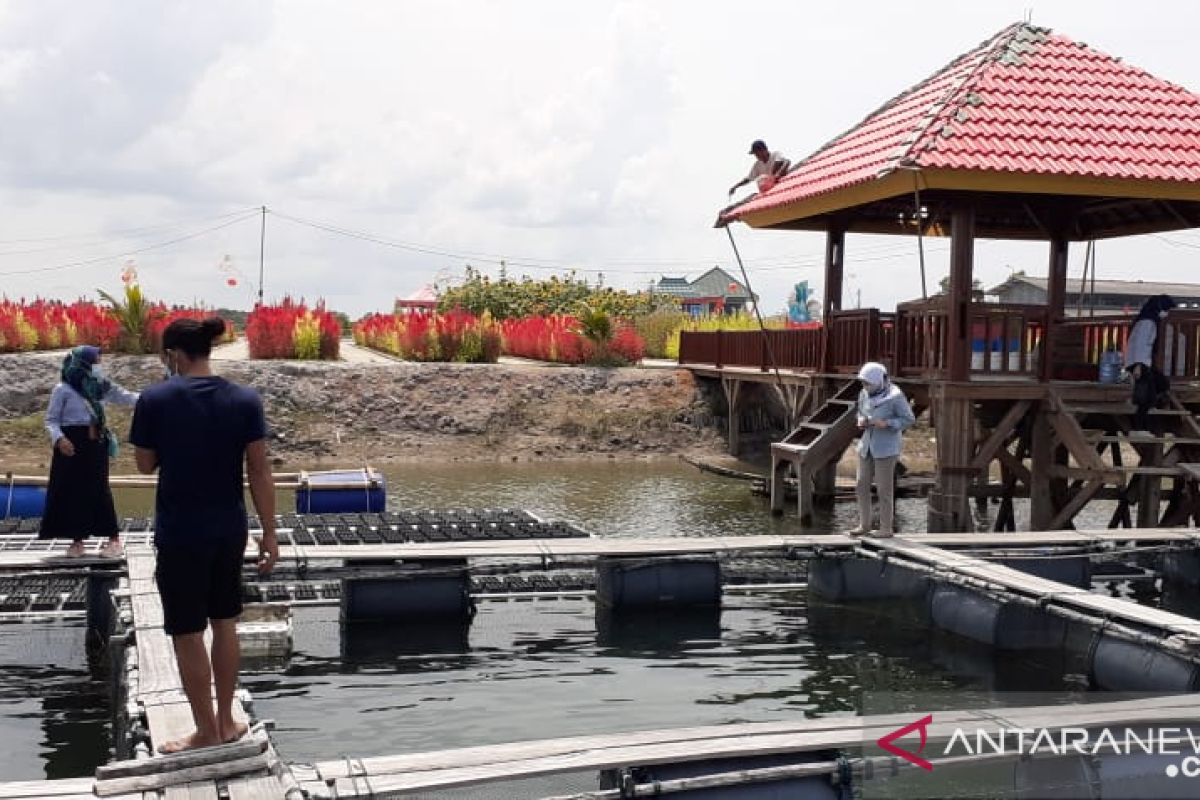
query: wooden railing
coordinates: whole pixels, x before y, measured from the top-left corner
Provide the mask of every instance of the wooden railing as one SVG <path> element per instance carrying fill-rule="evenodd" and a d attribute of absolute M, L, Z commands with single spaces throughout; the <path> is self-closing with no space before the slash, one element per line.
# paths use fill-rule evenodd
<path fill-rule="evenodd" d="M 1164 322 L 1160 324 L 1159 334 L 1164 345 L 1158 349 L 1161 369 L 1168 377 L 1190 380 L 1200 379 L 1200 310 L 1173 310 Z"/>
<path fill-rule="evenodd" d="M 1045 306 L 989 303 L 974 303 L 969 306 L 967 323 L 971 350 L 970 373 L 985 375 L 1031 376 L 1036 372 L 1036 355 L 1042 340 L 1046 311 Z M 948 313 L 943 301 L 936 299 L 931 302 L 901 305 L 895 315 L 896 342 L 895 371 L 900 375 L 923 376 L 940 376 L 947 372 Z"/>
<path fill-rule="evenodd" d="M 833 312 L 828 328 L 831 339 L 829 346 L 829 370 L 838 373 L 856 373 L 863 363 L 870 361 L 891 362 L 895 349 L 895 315 L 874 309 Z"/>
<path fill-rule="evenodd" d="M 764 332 L 752 331 L 681 332 L 679 363 L 723 366 L 755 367 L 765 371 L 771 368 L 772 363 L 781 368 L 795 370 L 816 370 L 820 368 L 823 349 L 823 331 L 817 328 L 809 329 L 771 329 Z"/>
<path fill-rule="evenodd" d="M 781 369 L 852 374 L 866 361 L 882 361 L 897 375 L 907 377 L 945 377 L 949 317 L 944 302 L 937 298 L 928 302 L 901 305 L 894 314 L 872 309 L 835 312 L 825 328 L 779 330 L 757 331 L 682 332 L 679 363 L 771 369 L 772 362 Z M 1045 306 L 973 302 L 968 309 L 968 327 L 971 350 L 970 374 L 979 376 L 1037 377 L 1045 338 L 1047 311 Z M 1134 317 L 1124 315 L 1067 319 L 1056 325 L 1050 377 L 1094 381 L 1102 354 L 1111 348 L 1123 354 Z M 1175 310 L 1160 325 L 1159 364 L 1171 378 L 1200 380 L 1200 310 Z"/>

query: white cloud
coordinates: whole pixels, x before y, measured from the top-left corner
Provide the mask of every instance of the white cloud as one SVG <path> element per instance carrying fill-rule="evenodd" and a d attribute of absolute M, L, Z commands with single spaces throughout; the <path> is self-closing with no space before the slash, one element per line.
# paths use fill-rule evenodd
<path fill-rule="evenodd" d="M 494 254 L 471 262 L 495 270 L 495 259 L 602 267 L 608 283 L 642 287 L 654 272 L 695 274 L 715 263 L 732 266 L 726 234 L 710 227 L 728 186 L 749 168 L 746 145 L 758 137 L 799 158 L 895 94 L 1023 14 L 1027 3 L 1004 0 L 986 8 L 940 0 L 916 15 L 903 5 L 877 2 L 849 15 L 844 6 L 763 1 L 748 8 L 713 2 L 488 3 L 481 0 L 381 2 L 90 2 L 0 3 L 0 199 L 6 209 L 0 240 L 207 218 L 232 209 L 260 206 L 454 252 Z M 354 314 L 381 307 L 463 261 L 339 238 L 274 217 L 267 226 L 267 294 L 323 295 Z M 1169 32 L 1195 26 L 1198 9 L 1175 5 L 1167 27 L 1160 13 L 1130 16 L 1122 6 L 1063 0 L 1036 19 L 1184 85 L 1200 89 L 1200 66 Z M 137 256 L 148 288 L 170 300 L 246 304 L 246 288 L 228 289 L 214 267 L 226 252 L 248 275 L 257 276 L 259 222 L 253 219 L 207 236 Z M 105 236 L 50 252 L 16 255 L 0 242 L 0 273 L 112 255 L 93 267 L 2 277 L 4 293 L 68 295 L 115 283 L 123 252 L 212 224 L 197 222 L 170 230 Z M 804 277 L 820 282 L 821 235 L 751 231 L 739 226 L 734 232 L 767 308 L 781 308 L 791 283 Z M 850 237 L 848 291 L 883 307 L 920 293 L 915 242 L 895 237 Z M 1192 271 L 1191 252 L 1153 239 L 1101 245 L 1100 274 L 1120 275 L 1133 260 L 1148 277 L 1187 279 Z M 1003 279 L 1008 264 L 1036 272 L 1045 268 L 1044 247 L 988 242 L 977 252 L 977 269 L 985 284 Z M 945 273 L 944 242 L 927 242 L 930 287 Z"/>

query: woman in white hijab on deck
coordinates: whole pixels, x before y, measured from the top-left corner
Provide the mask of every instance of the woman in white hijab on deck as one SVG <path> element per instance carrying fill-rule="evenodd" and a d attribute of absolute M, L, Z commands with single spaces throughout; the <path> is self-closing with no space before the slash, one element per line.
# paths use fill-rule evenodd
<path fill-rule="evenodd" d="M 880 516 L 879 536 L 886 537 L 894 534 L 894 479 L 895 469 L 902 447 L 902 432 L 916 421 L 910 405 L 902 390 L 890 381 L 885 366 L 875 362 L 868 362 L 862 366 L 858 375 L 863 387 L 857 402 L 857 421 L 861 434 L 857 449 L 858 459 L 856 491 L 860 516 L 860 525 L 852 534 L 863 535 L 871 533 L 873 519 L 871 495 L 872 482 L 876 487 L 880 502 Z"/>

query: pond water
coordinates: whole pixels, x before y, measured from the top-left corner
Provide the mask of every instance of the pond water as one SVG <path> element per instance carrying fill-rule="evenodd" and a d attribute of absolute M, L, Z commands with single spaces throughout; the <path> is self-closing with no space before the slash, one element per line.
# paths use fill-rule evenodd
<path fill-rule="evenodd" d="M 1003 658 L 932 634 L 918 619 L 871 606 L 843 606 L 814 600 L 801 590 L 729 592 L 719 614 L 658 616 L 631 622 L 599 617 L 591 600 L 484 601 L 469 628 L 407 626 L 383 628 L 339 625 L 337 608 L 301 608 L 295 614 L 295 652 L 283 662 L 247 662 L 244 679 L 255 700 L 257 715 L 275 720 L 277 743 L 286 758 L 301 761 L 350 755 L 359 756 L 547 737 L 852 713 L 861 711 L 863 691 L 953 692 L 966 706 L 1004 691 L 1058 689 L 1065 685 L 1061 666 L 1029 656 Z M 572 522 L 600 536 L 725 536 L 800 532 L 795 516 L 771 517 L 764 499 L 750 496 L 747 484 L 702 473 L 679 462 L 524 465 L 424 465 L 388 469 L 389 508 L 510 507 Z M 0 780 L 87 775 L 108 757 L 110 712 L 102 670 L 88 671 L 81 622 L 0 625 L 0 735 L 9 746 L 0 750 Z M 924 527 L 924 500 L 900 501 L 898 522 L 906 531 Z M 841 530 L 855 523 L 852 507 L 844 504 L 817 522 L 822 530 Z M 125 515 L 147 514 L 150 493 L 133 491 L 118 498 Z"/>

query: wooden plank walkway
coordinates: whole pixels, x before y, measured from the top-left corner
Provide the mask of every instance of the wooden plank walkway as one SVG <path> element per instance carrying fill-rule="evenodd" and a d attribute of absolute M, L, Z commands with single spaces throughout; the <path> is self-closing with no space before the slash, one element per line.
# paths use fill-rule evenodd
<path fill-rule="evenodd" d="M 966 579 L 1002 592 L 1015 599 L 1023 599 L 1050 613 L 1089 618 L 1098 626 L 1124 625 L 1133 630 L 1162 637 L 1161 646 L 1188 650 L 1195 658 L 1200 659 L 1200 620 L 1142 605 L 1130 600 L 1101 595 L 1093 592 L 1042 578 L 965 554 L 934 547 L 904 538 L 868 540 L 863 548 L 887 554 L 892 565 L 906 561 L 931 569 L 934 577 Z"/>
<path fill-rule="evenodd" d="M 131 547 L 126 553 L 137 657 L 137 676 L 129 682 L 130 700 L 142 708 L 145 714 L 153 751 L 166 742 L 189 734 L 194 728 L 194 721 L 182 687 L 170 638 L 163 629 L 161 602 L 154 577 L 155 557 L 151 549 L 144 547 Z M 217 780 L 225 785 L 232 797 L 236 786 L 238 798 L 282 798 L 284 790 L 276 777 L 263 774 L 270 758 L 249 759 L 242 754 L 234 757 L 231 749 L 231 758 L 208 769 L 213 775 L 174 786 L 164 786 L 168 798 L 217 797 Z M 249 718 L 239 699 L 235 697 L 233 711 L 235 720 L 249 723 Z M 275 757 L 268 741 L 265 748 Z M 191 774 L 184 770 L 178 777 Z"/>
<path fill-rule="evenodd" d="M 1193 695 L 1174 696 L 1104 703 L 940 711 L 857 717 L 848 716 L 798 720 L 793 722 L 738 724 L 554 739 L 389 756 L 338 759 L 316 763 L 300 783 L 311 798 L 347 798 L 444 789 L 538 776 L 636 766 L 826 750 L 850 750 L 873 742 L 924 713 L 934 712 L 928 732 L 930 743 L 948 742 L 957 728 L 993 730 L 997 727 L 1058 730 L 1107 725 L 1144 725 L 1189 723 L 1200 713 L 1200 697 Z"/>
<path fill-rule="evenodd" d="M 630 537 L 480 540 L 452 542 L 414 542 L 394 544 L 280 544 L 281 562 L 285 564 L 290 560 L 399 559 L 419 560 L 504 557 L 553 559 L 596 556 L 627 557 L 697 554 L 728 554 L 751 551 L 803 554 L 807 552 L 851 550 L 864 540 L 838 533 L 784 536 Z M 905 541 L 940 548 L 1029 548 L 1057 546 L 1108 548 L 1124 542 L 1141 546 L 1172 545 L 1200 547 L 1200 530 L 1193 528 L 1134 528 L 1044 532 L 911 534 L 903 537 Z M 0 550 L 0 570 L 37 569 L 75 569 L 94 563 L 90 558 L 66 559 L 60 553 L 17 550 Z M 257 556 L 257 547 L 251 538 L 247 548 L 247 559 L 253 561 Z M 120 561 L 108 559 L 102 563 L 112 564 Z"/>

